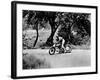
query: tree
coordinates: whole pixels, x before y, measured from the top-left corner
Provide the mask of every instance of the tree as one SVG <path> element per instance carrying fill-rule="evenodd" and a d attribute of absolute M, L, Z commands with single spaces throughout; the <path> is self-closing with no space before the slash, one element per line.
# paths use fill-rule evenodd
<path fill-rule="evenodd" d="M 24 14 L 23 17 L 28 14 L 29 16 L 28 17 L 27 24 L 31 25 L 35 25 L 36 30 L 37 32 L 37 36 L 34 44 L 34 48 L 38 40 L 38 24 L 41 23 L 41 22 L 44 18 L 45 21 L 49 21 L 49 23 L 51 26 L 51 34 L 49 38 L 47 39 L 46 44 L 48 45 L 52 45 L 53 43 L 53 38 L 55 31 L 55 24 L 56 12 L 51 12 L 37 11 L 26 11 L 26 10 L 22 13 Z"/>
<path fill-rule="evenodd" d="M 90 20 L 89 22 L 88 18 L 90 14 L 82 13 L 71 13 L 65 12 L 67 13 L 63 12 L 63 13 L 59 13 L 57 17 L 58 26 L 59 24 L 60 26 L 60 27 L 58 31 L 58 35 L 63 37 L 64 38 L 66 43 L 69 42 L 73 44 L 78 44 L 76 45 L 80 44 L 79 45 L 83 43 L 85 43 L 83 42 L 88 39 L 85 39 L 88 37 L 85 37 L 89 35 L 90 37 L 90 29 L 91 31 Z M 77 34 L 76 35 L 72 35 L 72 31 L 75 30 L 76 27 Z"/>
<path fill-rule="evenodd" d="M 62 36 L 66 41 L 66 42 L 70 41 L 72 44 L 74 40 L 70 40 L 72 39 L 76 39 L 74 37 L 74 35 L 72 35 L 72 30 L 73 32 L 74 27 L 78 27 L 76 28 L 79 29 L 81 33 L 80 34 L 80 35 L 84 35 L 86 34 L 90 36 L 91 34 L 89 33 L 91 33 L 90 29 L 91 31 L 90 27 L 91 29 L 90 21 L 88 19 L 90 14 L 82 13 L 78 13 L 62 12 L 56 12 L 40 11 L 31 11 L 25 10 L 23 17 L 26 15 L 28 15 L 28 17 L 27 24 L 32 25 L 34 25 L 33 29 L 36 29 L 37 33 L 37 36 L 35 42 L 33 46 L 35 47 L 36 44 L 38 40 L 38 24 L 42 24 L 41 23 L 43 20 L 47 22 L 49 22 L 49 23 L 51 27 L 51 33 L 49 37 L 46 42 L 46 45 L 51 46 L 53 45 L 53 38 L 56 31 L 59 26 L 61 27 L 59 31 L 58 29 L 59 33 L 59 36 Z M 77 34 L 76 36 L 78 36 Z"/>

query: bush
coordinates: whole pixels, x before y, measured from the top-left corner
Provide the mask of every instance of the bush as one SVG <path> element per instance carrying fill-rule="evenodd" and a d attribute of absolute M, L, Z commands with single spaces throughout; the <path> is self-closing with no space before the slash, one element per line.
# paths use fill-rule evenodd
<path fill-rule="evenodd" d="M 27 54 L 25 55 L 23 55 L 23 69 L 35 69 L 46 68 L 50 68 L 50 65 L 43 59 L 38 59 L 36 56 Z"/>
<path fill-rule="evenodd" d="M 33 46 L 36 39 L 36 34 L 35 30 L 27 30 L 23 31 L 23 36 L 22 34 L 23 38 L 23 49 L 33 49 L 34 47 Z"/>

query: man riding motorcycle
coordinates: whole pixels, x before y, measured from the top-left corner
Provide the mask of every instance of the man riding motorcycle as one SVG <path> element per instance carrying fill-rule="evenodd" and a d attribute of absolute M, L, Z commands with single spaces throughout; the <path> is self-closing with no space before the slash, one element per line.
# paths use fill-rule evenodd
<path fill-rule="evenodd" d="M 71 53 L 71 49 L 72 50 L 70 46 L 66 44 L 65 45 L 65 41 L 64 38 L 60 36 L 56 36 L 55 40 L 54 45 L 50 47 L 49 52 L 50 56 L 51 55 L 55 54 L 56 51 L 58 54 L 67 53 Z"/>
<path fill-rule="evenodd" d="M 54 46 L 58 47 L 58 53 L 60 49 L 64 49 L 63 50 L 65 49 L 64 44 L 65 46 L 65 41 L 63 37 L 59 36 L 56 36 L 55 40 L 54 38 L 54 45 L 52 46 L 56 47 Z"/>
<path fill-rule="evenodd" d="M 61 47 L 64 48 L 65 41 L 63 37 L 59 36 L 57 36 L 56 43 L 57 44 Z"/>

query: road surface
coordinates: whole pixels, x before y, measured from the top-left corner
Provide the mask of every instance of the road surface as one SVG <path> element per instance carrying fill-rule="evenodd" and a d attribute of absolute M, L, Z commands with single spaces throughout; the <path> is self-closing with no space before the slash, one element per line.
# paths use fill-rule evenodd
<path fill-rule="evenodd" d="M 51 67 L 51 68 L 55 68 L 68 67 L 81 67 L 82 65 L 82 67 L 86 66 L 90 66 L 91 64 L 91 52 L 90 51 L 92 50 L 79 50 L 75 49 L 77 50 L 72 50 L 72 52 L 70 53 L 61 54 L 49 55 L 48 51 L 49 53 L 49 49 L 32 49 L 30 50 L 23 50 L 23 53 L 28 53 L 29 55 L 33 55 L 40 59 L 45 59 L 47 63 L 49 63 Z"/>

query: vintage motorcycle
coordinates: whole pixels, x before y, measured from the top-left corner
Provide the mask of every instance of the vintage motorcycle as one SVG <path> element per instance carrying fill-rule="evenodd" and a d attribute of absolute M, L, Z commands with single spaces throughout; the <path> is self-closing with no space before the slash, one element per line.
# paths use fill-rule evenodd
<path fill-rule="evenodd" d="M 70 53 L 71 53 L 72 49 L 73 48 L 69 45 L 71 44 L 66 44 L 63 49 L 60 44 L 54 44 L 51 48 L 50 46 L 49 53 L 51 55 L 53 55 L 57 53 L 57 54 Z"/>

